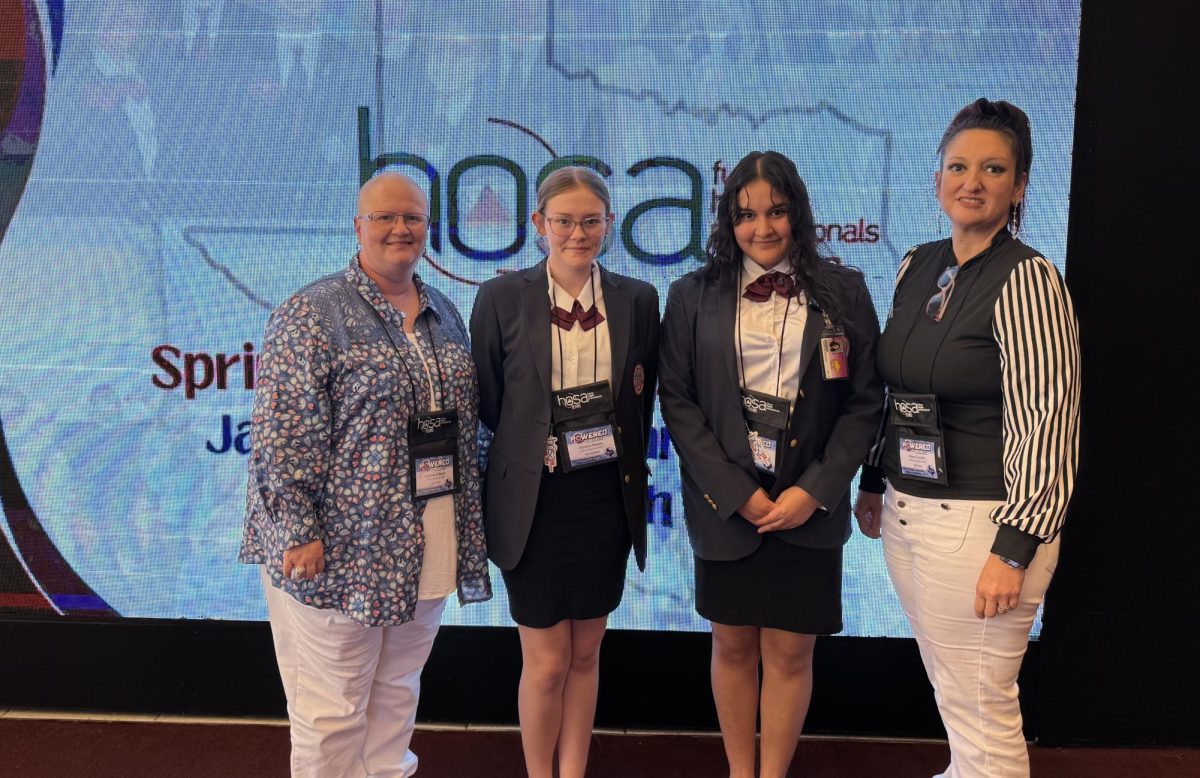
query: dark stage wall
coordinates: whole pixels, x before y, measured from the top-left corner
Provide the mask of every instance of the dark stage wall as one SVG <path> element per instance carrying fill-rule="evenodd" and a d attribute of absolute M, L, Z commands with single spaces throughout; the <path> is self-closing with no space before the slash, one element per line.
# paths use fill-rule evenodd
<path fill-rule="evenodd" d="M 1047 598 L 1041 656 L 1037 735 L 1047 743 L 1200 743 L 1200 664 L 1200 631 L 1194 609 L 1200 589 L 1196 544 L 1195 368 L 1198 276 L 1194 229 L 1196 211 L 1191 189 L 1200 170 L 1196 122 L 1197 44 L 1181 22 L 1194 7 L 1183 2 L 1128 3 L 1108 0 L 1083 3 L 1079 91 L 1066 274 L 1081 324 L 1083 367 L 1082 465 L 1064 534 L 1060 565 Z"/>
<path fill-rule="evenodd" d="M 1197 52 L 1184 2 L 1129 3 L 1118 0 L 1084 0 L 1067 273 L 1081 322 L 1084 368 L 1082 470 L 1066 530 L 1060 567 L 1047 601 L 1043 639 L 1031 648 L 1021 680 L 1027 735 L 1044 743 L 1199 744 L 1200 633 L 1194 608 L 1200 589 L 1200 572 L 1193 540 L 1196 415 L 1192 410 L 1197 261 L 1191 229 L 1196 220 L 1191 187 L 1199 170 L 1195 120 Z M 283 714 L 282 700 L 265 623 L 163 622 L 133 620 L 117 623 L 0 621 L 0 706 L 171 712 Z M 911 640 L 834 638 L 820 641 L 810 731 L 936 736 L 941 732 L 928 686 Z M 716 728 L 707 681 L 708 636 L 694 633 L 613 632 L 605 643 L 598 726 Z M 425 720 L 514 723 L 519 650 L 513 629 L 445 628 L 426 673 L 421 714 Z M 1003 51 L 996 59 L 1019 67 L 1024 52 Z"/>

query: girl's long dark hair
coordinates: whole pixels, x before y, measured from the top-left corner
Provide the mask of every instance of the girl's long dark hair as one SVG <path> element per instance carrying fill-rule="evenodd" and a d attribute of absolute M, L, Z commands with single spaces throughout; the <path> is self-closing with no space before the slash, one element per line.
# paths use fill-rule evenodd
<path fill-rule="evenodd" d="M 791 273 L 798 286 L 836 323 L 847 325 L 847 312 L 843 309 L 844 285 L 838 277 L 860 273 L 855 269 L 842 266 L 836 257 L 822 256 L 819 251 L 815 224 L 807 189 L 793 162 L 777 151 L 751 152 L 738 163 L 728 178 L 718 203 L 717 214 L 706 247 L 708 277 L 715 281 L 732 281 L 739 278 L 744 256 L 736 241 L 734 228 L 740 209 L 738 201 L 741 190 L 747 185 L 758 180 L 766 181 L 778 195 L 787 200 L 788 216 L 792 234 L 792 245 L 788 256 L 791 266 Z"/>

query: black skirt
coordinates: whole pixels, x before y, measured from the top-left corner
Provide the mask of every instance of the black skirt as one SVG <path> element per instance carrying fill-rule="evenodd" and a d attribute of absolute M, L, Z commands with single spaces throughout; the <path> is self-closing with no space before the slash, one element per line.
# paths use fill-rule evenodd
<path fill-rule="evenodd" d="M 570 472 L 543 472 L 531 530 L 520 561 L 513 569 L 502 573 L 509 600 L 510 614 L 516 623 L 527 627 L 548 628 L 566 619 L 581 620 L 606 616 L 618 607 L 622 598 L 628 557 L 632 542 L 625 514 L 619 471 L 615 462 Z"/>
<path fill-rule="evenodd" d="M 842 631 L 841 592 L 842 548 L 819 549 L 796 546 L 767 533 L 758 549 L 749 556 L 734 561 L 714 561 L 695 558 L 696 611 L 704 618 L 716 623 L 731 626 L 757 626 L 813 635 L 833 634 Z M 743 521 L 739 516 L 733 516 L 729 521 Z"/>

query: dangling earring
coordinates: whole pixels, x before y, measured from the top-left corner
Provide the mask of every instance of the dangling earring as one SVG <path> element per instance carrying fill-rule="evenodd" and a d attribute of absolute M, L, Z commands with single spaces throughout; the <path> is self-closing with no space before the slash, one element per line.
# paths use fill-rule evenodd
<path fill-rule="evenodd" d="M 535 245 L 543 254 L 548 256 L 549 252 L 549 245 L 545 236 L 539 233 L 535 239 Z"/>
<path fill-rule="evenodd" d="M 932 206 L 936 214 L 935 221 L 935 234 L 940 238 L 944 232 L 944 225 L 943 220 L 944 212 L 941 207 L 938 197 L 938 188 L 937 179 L 935 175 L 935 185 L 931 192 L 932 196 Z"/>
<path fill-rule="evenodd" d="M 1021 222 L 1021 213 L 1022 205 L 1021 201 L 1015 201 L 1010 206 L 1009 222 L 1012 234 L 1016 236 L 1020 234 Z"/>

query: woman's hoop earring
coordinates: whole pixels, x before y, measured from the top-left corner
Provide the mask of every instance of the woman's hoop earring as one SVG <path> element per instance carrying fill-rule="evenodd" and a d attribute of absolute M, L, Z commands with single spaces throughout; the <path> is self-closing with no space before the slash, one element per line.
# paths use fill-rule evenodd
<path fill-rule="evenodd" d="M 936 182 L 931 191 L 932 205 L 934 211 L 936 215 L 935 220 L 935 234 L 940 238 L 944 232 L 944 224 L 943 220 L 944 212 L 940 204 L 938 197 L 938 190 Z"/>

